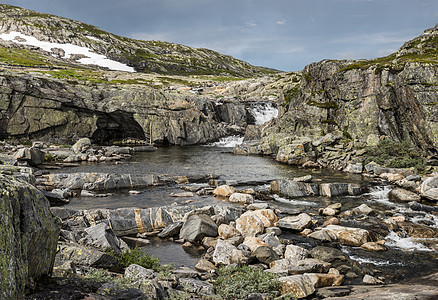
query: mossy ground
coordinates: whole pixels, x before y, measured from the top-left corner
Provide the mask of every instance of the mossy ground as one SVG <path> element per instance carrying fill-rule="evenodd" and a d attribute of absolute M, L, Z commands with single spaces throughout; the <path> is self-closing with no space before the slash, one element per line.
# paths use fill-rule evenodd
<path fill-rule="evenodd" d="M 383 166 L 393 168 L 415 168 L 417 171 L 422 172 L 425 170 L 425 165 L 421 151 L 415 148 L 410 142 L 406 141 L 398 142 L 390 139 L 386 139 L 379 142 L 377 146 L 371 147 L 366 147 L 367 153 L 364 155 L 365 159 L 365 164 L 373 161 Z"/>

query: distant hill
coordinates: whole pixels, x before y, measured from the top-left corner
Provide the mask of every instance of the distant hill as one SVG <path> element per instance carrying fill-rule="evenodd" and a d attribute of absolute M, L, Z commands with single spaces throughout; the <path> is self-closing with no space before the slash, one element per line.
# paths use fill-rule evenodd
<path fill-rule="evenodd" d="M 0 49 L 0 62 L 14 65 L 51 67 L 56 66 L 85 67 L 93 63 L 101 67 L 117 70 L 178 75 L 219 75 L 247 77 L 276 72 L 276 70 L 253 66 L 248 63 L 226 55 L 207 49 L 200 49 L 162 41 L 144 41 L 123 37 L 104 31 L 97 27 L 77 21 L 4 4 L 0 4 Z"/>

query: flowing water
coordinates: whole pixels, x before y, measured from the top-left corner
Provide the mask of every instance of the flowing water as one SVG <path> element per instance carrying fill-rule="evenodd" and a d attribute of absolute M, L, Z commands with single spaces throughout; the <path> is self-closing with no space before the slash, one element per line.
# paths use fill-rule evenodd
<path fill-rule="evenodd" d="M 160 174 L 198 176 L 210 174 L 217 176 L 219 181 L 226 182 L 239 188 L 251 187 L 258 191 L 269 194 L 269 182 L 276 179 L 297 177 L 311 174 L 316 182 L 343 182 L 360 183 L 369 186 L 369 192 L 361 196 L 325 197 L 310 197 L 290 199 L 276 195 L 270 195 L 274 199 L 269 201 L 270 205 L 279 208 L 290 208 L 299 209 L 312 215 L 321 222 L 325 219 L 318 215 L 318 209 L 337 202 L 342 203 L 342 211 L 356 207 L 364 203 L 380 212 L 390 211 L 395 215 L 407 215 L 411 222 L 420 224 L 427 222 L 433 226 L 438 226 L 438 217 L 430 214 L 410 211 L 404 204 L 389 202 L 388 195 L 391 188 L 379 182 L 372 182 L 359 175 L 329 170 L 318 170 L 300 169 L 279 163 L 269 157 L 253 156 L 237 156 L 232 154 L 232 148 L 226 147 L 239 141 L 237 137 L 233 137 L 208 146 L 159 148 L 157 152 L 136 154 L 130 159 L 118 164 L 114 163 L 84 164 L 76 167 L 60 170 L 64 172 L 95 172 L 145 174 Z M 360 265 L 369 269 L 377 275 L 383 274 L 395 281 L 438 270 L 437 252 L 427 247 L 423 241 L 414 240 L 408 236 L 400 236 L 392 231 L 379 230 L 386 225 L 373 223 L 367 217 L 362 220 L 354 219 L 342 221 L 342 225 L 375 230 L 384 234 L 389 250 L 384 252 L 369 252 L 357 247 L 340 246 L 340 249 Z M 224 202 L 211 196 L 180 198 L 171 197 L 171 193 L 182 192 L 178 184 L 167 185 L 140 189 L 141 194 L 131 195 L 126 191 L 114 191 L 112 196 L 101 198 L 72 198 L 68 207 L 78 209 L 133 207 L 141 208 L 188 203 L 197 205 L 224 204 Z M 186 253 L 179 244 L 165 241 L 156 241 L 143 249 L 153 255 L 162 259 L 163 263 L 173 263 L 177 266 L 182 264 L 193 267 L 199 256 L 198 254 Z M 292 240 L 297 244 L 309 248 L 316 245 L 315 241 L 311 241 L 290 233 L 286 233 L 282 236 Z"/>

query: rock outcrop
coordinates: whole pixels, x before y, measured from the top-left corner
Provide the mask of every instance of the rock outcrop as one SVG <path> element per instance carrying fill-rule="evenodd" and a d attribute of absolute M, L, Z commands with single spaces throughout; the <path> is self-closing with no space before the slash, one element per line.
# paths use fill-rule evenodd
<path fill-rule="evenodd" d="M 27 289 L 33 289 L 36 282 L 41 276 L 50 274 L 52 271 L 58 239 L 60 227 L 58 220 L 52 214 L 49 209 L 49 202 L 36 188 L 29 184 L 6 175 L 0 175 L 0 243 L 1 247 L 0 256 L 0 271 L 1 275 L 0 286 L 0 299 L 21 299 Z"/>

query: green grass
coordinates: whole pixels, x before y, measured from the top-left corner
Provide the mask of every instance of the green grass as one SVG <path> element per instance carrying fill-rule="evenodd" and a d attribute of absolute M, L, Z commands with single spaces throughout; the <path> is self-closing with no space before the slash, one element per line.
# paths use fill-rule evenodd
<path fill-rule="evenodd" d="M 119 266 L 124 269 L 128 267 L 128 266 L 132 264 L 136 264 L 148 269 L 151 269 L 157 272 L 163 272 L 169 269 L 169 267 L 162 265 L 159 258 L 155 258 L 137 248 L 129 249 L 119 254 L 109 251 L 107 253 L 119 259 Z"/>
<path fill-rule="evenodd" d="M 233 299 L 246 299 L 249 294 L 254 293 L 266 293 L 271 300 L 278 295 L 279 283 L 277 275 L 265 272 L 262 270 L 257 268 L 245 266 L 237 266 L 235 267 L 224 267 L 218 270 L 218 277 L 213 283 L 217 295 L 222 299 L 230 300 Z"/>
<path fill-rule="evenodd" d="M 296 86 L 286 91 L 285 90 L 284 97 L 285 101 L 285 105 L 289 105 L 289 104 L 294 98 L 298 96 L 299 92 L 299 85 L 296 85 Z"/>
<path fill-rule="evenodd" d="M 425 164 L 420 150 L 414 147 L 411 143 L 407 141 L 399 142 L 389 139 L 384 140 L 379 142 L 377 146 L 373 147 L 366 147 L 367 153 L 364 155 L 365 159 L 365 164 L 373 161 L 385 167 L 396 168 L 409 168 L 414 167 L 417 171 L 421 172 L 425 170 Z"/>
<path fill-rule="evenodd" d="M 312 100 L 308 100 L 306 104 L 310 106 L 314 106 L 319 108 L 328 109 L 338 109 L 338 107 L 337 103 L 333 101 L 323 102 L 319 102 Z"/>
<path fill-rule="evenodd" d="M 50 66 L 51 64 L 47 58 L 32 51 L 23 49 L 5 48 L 0 47 L 0 61 L 7 64 L 13 65 L 30 67 L 41 66 Z"/>

